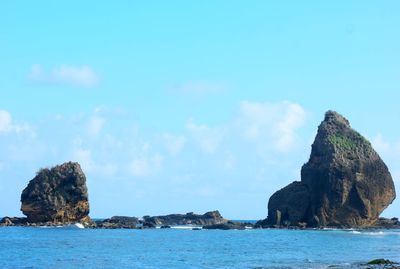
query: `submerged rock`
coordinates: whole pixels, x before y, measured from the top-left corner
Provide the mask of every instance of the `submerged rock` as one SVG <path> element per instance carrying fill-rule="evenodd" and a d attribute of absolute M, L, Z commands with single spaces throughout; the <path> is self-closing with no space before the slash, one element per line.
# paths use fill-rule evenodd
<path fill-rule="evenodd" d="M 55 223 L 60 224 L 80 222 L 90 222 L 89 213 L 89 206 L 87 189 L 86 184 L 86 178 L 79 164 L 77 163 L 69 162 L 54 167 L 50 169 L 41 169 L 34 178 L 30 181 L 28 185 L 23 191 L 21 197 L 21 210 L 27 217 L 27 221 L 31 223 Z"/>
<path fill-rule="evenodd" d="M 373 268 L 380 269 L 400 269 L 400 267 L 399 263 L 387 259 L 379 258 L 381 259 L 376 259 L 372 260 L 365 264 L 365 268 L 368 269 L 375 269 Z"/>
<path fill-rule="evenodd" d="M 305 222 L 309 226 L 362 227 L 373 226 L 377 221 L 380 214 L 395 198 L 395 187 L 390 173 L 387 167 L 368 141 L 356 131 L 350 127 L 349 121 L 335 111 L 328 111 L 325 115 L 325 119 L 320 125 L 312 149 L 309 161 L 301 169 L 301 182 L 294 182 L 272 195 L 268 204 L 268 219 L 264 223 L 270 225 L 298 225 Z"/>

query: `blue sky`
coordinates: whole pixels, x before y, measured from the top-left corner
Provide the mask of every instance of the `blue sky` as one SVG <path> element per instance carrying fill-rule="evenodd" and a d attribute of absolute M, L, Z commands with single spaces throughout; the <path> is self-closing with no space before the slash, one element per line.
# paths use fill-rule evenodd
<path fill-rule="evenodd" d="M 138 216 L 219 209 L 224 216 L 234 219 L 260 219 L 265 217 L 268 198 L 274 191 L 299 178 L 301 165 L 307 161 L 316 129 L 327 109 L 336 110 L 348 118 L 354 128 L 370 139 L 391 171 L 398 191 L 400 187 L 400 92 L 400 22 L 398 1 L 334 1 L 329 3 L 318 1 L 222 1 L 121 1 L 113 5 L 90 1 L 44 1 L 28 2 L 6 1 L 0 4 L 0 146 L 0 215 L 19 215 L 20 193 L 39 168 L 48 167 L 70 160 L 79 161 L 87 175 L 92 217 L 106 217 L 113 214 Z M 396 201 L 385 211 L 384 216 L 400 216 L 400 202 Z"/>

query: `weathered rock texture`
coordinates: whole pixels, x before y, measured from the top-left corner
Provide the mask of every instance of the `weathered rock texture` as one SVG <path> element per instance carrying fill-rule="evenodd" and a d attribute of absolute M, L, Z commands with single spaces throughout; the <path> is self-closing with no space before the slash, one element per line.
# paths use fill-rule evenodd
<path fill-rule="evenodd" d="M 308 189 L 306 185 L 300 182 L 294 182 L 280 190 L 276 192 L 270 197 L 268 205 L 269 211 L 268 216 L 271 223 L 278 225 L 286 225 L 285 221 L 286 222 L 295 223 L 297 224 L 303 221 L 307 213 L 308 207 L 310 203 L 310 195 Z"/>
<path fill-rule="evenodd" d="M 111 218 L 96 222 L 96 228 L 116 229 L 120 228 L 129 229 L 136 229 L 139 223 L 139 219 L 135 217 L 121 216 L 113 216 Z"/>
<path fill-rule="evenodd" d="M 212 230 L 244 230 L 249 228 L 249 229 L 253 228 L 253 224 L 249 223 L 243 223 L 232 221 L 226 221 L 228 222 L 216 224 L 206 225 L 202 227 L 203 229 Z"/>
<path fill-rule="evenodd" d="M 28 217 L 28 222 L 39 223 L 68 223 L 89 221 L 89 206 L 87 189 L 86 184 L 86 178 L 79 164 L 78 163 L 68 162 L 50 169 L 41 169 L 36 176 L 30 181 L 28 185 L 23 191 L 21 197 L 21 211 Z"/>
<path fill-rule="evenodd" d="M 349 121 L 335 111 L 328 111 L 318 129 L 317 135 L 313 144 L 310 159 L 301 169 L 301 182 L 294 182 L 272 195 L 268 205 L 268 223 L 274 225 L 300 225 L 305 222 L 307 226 L 333 226 L 356 227 L 366 227 L 374 225 L 377 221 L 380 214 L 395 198 L 395 190 L 393 180 L 387 167 L 368 141 L 361 135 L 350 127 Z"/>
<path fill-rule="evenodd" d="M 150 217 L 147 216 L 143 217 L 144 224 L 150 224 L 155 226 L 170 225 L 170 226 L 177 225 L 197 225 L 201 226 L 208 225 L 219 224 L 228 222 L 228 220 L 224 219 L 221 214 L 217 211 L 211 211 L 201 215 L 195 214 L 191 212 L 186 214 L 174 214 L 162 216 L 158 216 Z"/>

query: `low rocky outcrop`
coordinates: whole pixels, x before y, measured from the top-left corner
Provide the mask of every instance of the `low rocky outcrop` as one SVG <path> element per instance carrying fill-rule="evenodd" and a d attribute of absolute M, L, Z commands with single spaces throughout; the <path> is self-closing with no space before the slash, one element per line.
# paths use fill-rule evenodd
<path fill-rule="evenodd" d="M 115 229 L 119 228 L 130 229 L 134 229 L 138 227 L 139 223 L 140 223 L 138 218 L 134 217 L 120 216 L 114 216 L 110 218 L 100 221 L 96 221 L 96 227 L 98 228 Z"/>
<path fill-rule="evenodd" d="M 392 261 L 387 259 L 382 258 L 376 259 L 370 261 L 365 264 L 363 264 L 359 267 L 361 268 L 370 269 L 400 269 L 400 264 L 397 262 Z"/>
<path fill-rule="evenodd" d="M 250 223 L 245 223 L 230 221 L 226 221 L 228 222 L 223 223 L 206 225 L 201 228 L 209 230 L 216 230 L 214 229 L 221 230 L 243 230 L 253 228 L 253 225 Z"/>
<path fill-rule="evenodd" d="M 381 213 L 395 198 L 395 187 L 390 173 L 387 167 L 368 141 L 350 126 L 349 121 L 335 111 L 328 111 L 319 127 L 312 149 L 309 161 L 301 169 L 301 182 L 294 182 L 273 194 L 268 202 L 268 219 L 258 224 L 265 226 L 299 226 L 318 227 L 322 226 L 345 227 L 370 227 L 376 224 Z"/>
<path fill-rule="evenodd" d="M 119 216 L 115 216 L 108 219 L 97 221 L 95 226 L 92 226 L 92 228 L 98 228 L 115 229 L 119 228 L 132 229 L 146 229 L 159 227 L 164 229 L 165 228 L 171 228 L 171 226 L 184 225 L 202 226 L 209 225 L 221 224 L 229 222 L 225 219 L 224 219 L 218 211 L 212 211 L 206 213 L 202 215 L 192 213 L 192 212 L 185 214 L 173 214 L 161 216 L 144 216 L 141 220 L 135 217 Z"/>
<path fill-rule="evenodd" d="M 32 223 L 46 223 L 63 224 L 79 222 L 84 223 L 90 223 L 89 212 L 89 206 L 87 189 L 86 184 L 86 178 L 79 164 L 73 162 L 69 162 L 54 167 L 50 169 L 41 169 L 34 178 L 30 181 L 28 185 L 23 191 L 21 197 L 21 210 L 27 217 L 27 222 Z"/>
<path fill-rule="evenodd" d="M 151 217 L 147 216 L 144 216 L 143 219 L 144 224 L 148 224 L 156 226 L 161 226 L 166 225 L 170 226 L 183 225 L 191 225 L 202 226 L 216 224 L 225 223 L 229 220 L 224 219 L 221 214 L 217 211 L 211 211 L 201 215 L 195 214 L 192 212 L 185 214 L 173 214 L 162 216 L 155 216 Z"/>
<path fill-rule="evenodd" d="M 0 221 L 0 226 L 26 226 L 28 222 L 27 219 L 28 218 L 20 217 L 3 217 Z"/>
<path fill-rule="evenodd" d="M 400 222 L 398 218 L 380 218 L 373 224 L 373 228 L 384 229 L 400 229 Z"/>

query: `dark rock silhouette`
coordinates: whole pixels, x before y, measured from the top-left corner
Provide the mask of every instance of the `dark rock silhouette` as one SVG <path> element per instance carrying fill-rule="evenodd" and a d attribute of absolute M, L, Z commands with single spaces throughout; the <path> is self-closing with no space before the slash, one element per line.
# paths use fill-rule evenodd
<path fill-rule="evenodd" d="M 151 217 L 147 216 L 142 217 L 145 224 L 150 224 L 154 226 L 161 226 L 166 225 L 170 226 L 179 225 L 197 225 L 201 226 L 215 224 L 225 223 L 229 220 L 224 219 L 221 214 L 217 211 L 211 211 L 201 215 L 195 214 L 192 212 L 185 214 L 173 214 L 162 216 L 155 216 Z"/>
<path fill-rule="evenodd" d="M 77 163 L 69 162 L 54 167 L 50 169 L 42 169 L 37 173 L 36 177 L 31 180 L 28 185 L 23 191 L 21 197 L 21 210 L 27 217 L 28 222 L 33 223 L 63 223 L 86 222 L 90 222 L 89 213 L 89 206 L 87 189 L 86 184 L 86 178 L 79 164 Z"/>
<path fill-rule="evenodd" d="M 288 225 L 301 226 L 305 224 L 312 227 L 321 226 L 346 227 L 366 227 L 375 225 L 381 212 L 395 199 L 395 187 L 390 173 L 387 167 L 368 141 L 356 131 L 350 127 L 348 120 L 338 113 L 333 111 L 327 111 L 324 121 L 320 125 L 312 149 L 309 161 L 303 165 L 301 172 L 301 182 L 294 182 L 272 195 L 268 205 L 268 219 L 261 223 L 271 225 Z"/>
<path fill-rule="evenodd" d="M 310 202 L 310 195 L 307 187 L 304 183 L 300 182 L 294 182 L 280 190 L 276 192 L 271 196 L 268 204 L 268 208 L 269 216 L 271 223 L 278 225 L 285 225 L 284 222 L 297 223 L 304 221 L 304 217 L 307 213 L 308 206 Z"/>
<path fill-rule="evenodd" d="M 244 230 L 247 228 L 253 228 L 253 224 L 249 223 L 243 223 L 231 221 L 226 221 L 228 222 L 223 223 L 206 225 L 202 227 L 203 229 L 212 230 Z"/>
<path fill-rule="evenodd" d="M 119 216 L 113 216 L 112 218 L 106 219 L 102 221 L 96 221 L 96 227 L 99 228 L 114 229 L 119 228 L 130 229 L 136 229 L 139 223 L 139 219 L 135 217 Z"/>

